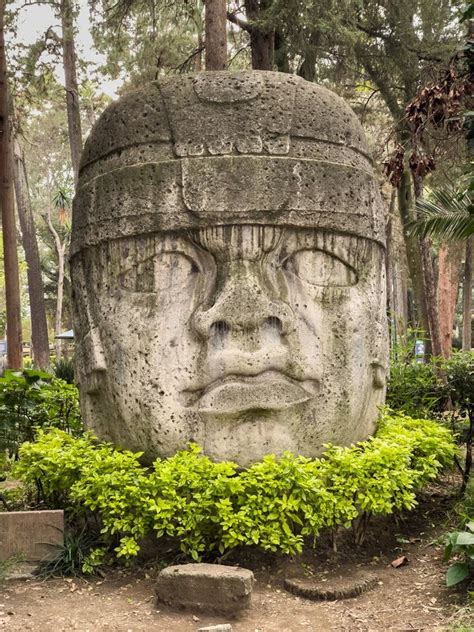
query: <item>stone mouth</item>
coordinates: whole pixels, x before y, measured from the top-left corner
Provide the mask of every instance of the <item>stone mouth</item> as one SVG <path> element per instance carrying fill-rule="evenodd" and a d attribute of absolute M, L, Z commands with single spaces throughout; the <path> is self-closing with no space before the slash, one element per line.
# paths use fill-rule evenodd
<path fill-rule="evenodd" d="M 198 411 L 202 413 L 213 414 L 231 414 L 254 410 L 284 410 L 312 399 L 319 389 L 319 382 L 315 380 L 297 380 L 277 371 L 266 371 L 256 375 L 247 375 L 233 374 L 214 381 L 201 390 L 192 392 L 187 391 L 188 403 Z"/>

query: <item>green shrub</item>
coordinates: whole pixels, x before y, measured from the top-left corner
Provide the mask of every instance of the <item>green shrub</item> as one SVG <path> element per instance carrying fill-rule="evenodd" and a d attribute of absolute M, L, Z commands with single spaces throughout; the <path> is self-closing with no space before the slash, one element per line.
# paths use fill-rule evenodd
<path fill-rule="evenodd" d="M 83 430 L 79 409 L 77 388 L 47 373 L 36 370 L 26 369 L 20 372 L 16 372 L 7 370 L 0 379 L 0 453 L 5 453 L 15 457 L 21 444 L 26 441 L 33 441 L 37 428 L 58 428 L 77 437 Z"/>
<path fill-rule="evenodd" d="M 390 374 L 387 391 L 386 404 L 393 410 L 403 412 L 408 415 L 416 417 L 430 417 L 444 406 L 444 394 L 442 383 L 439 378 L 439 360 L 433 359 L 427 363 L 421 363 L 412 359 L 406 362 L 392 361 L 390 367 Z"/>
<path fill-rule="evenodd" d="M 38 485 L 44 500 L 50 504 L 59 502 L 77 515 L 93 511 L 99 518 L 105 543 L 119 542 L 114 551 L 119 557 L 130 558 L 138 553 L 141 539 L 151 532 L 176 539 L 184 553 L 197 560 L 208 554 L 219 554 L 240 545 L 257 545 L 265 550 L 294 553 L 301 552 L 305 535 L 316 539 L 323 530 L 354 526 L 359 542 L 370 516 L 390 514 L 397 510 L 412 509 L 416 503 L 416 492 L 453 459 L 455 448 L 450 432 L 435 422 L 412 419 L 400 414 L 392 416 L 385 411 L 376 437 L 349 447 L 328 446 L 322 459 L 308 459 L 287 453 L 278 459 L 270 455 L 241 472 L 233 462 L 214 463 L 194 445 L 170 458 L 156 461 L 151 469 L 140 466 L 140 455 L 98 443 L 89 435 L 75 439 L 57 429 L 39 432 L 36 442 L 22 445 L 16 472 L 26 483 Z"/>
<path fill-rule="evenodd" d="M 473 461 L 472 450 L 474 438 L 474 352 L 462 352 L 454 354 L 442 364 L 445 377 L 445 383 L 444 387 L 445 395 L 451 401 L 455 408 L 457 416 L 464 420 L 464 424 L 460 426 L 459 438 L 466 448 L 466 453 L 464 466 L 460 466 L 463 476 L 463 481 L 460 493 L 464 493 L 469 481 Z M 458 430 L 460 425 L 458 421 Z"/>

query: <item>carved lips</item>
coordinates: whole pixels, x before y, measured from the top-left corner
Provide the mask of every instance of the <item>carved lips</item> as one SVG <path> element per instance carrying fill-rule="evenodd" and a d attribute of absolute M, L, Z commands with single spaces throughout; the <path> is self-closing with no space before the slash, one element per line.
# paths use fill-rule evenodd
<path fill-rule="evenodd" d="M 242 375 L 229 375 L 213 382 L 200 392 L 199 397 L 194 404 L 199 412 L 203 413 L 226 414 L 238 413 L 248 410 L 283 410 L 311 399 L 317 392 L 320 383 L 314 380 L 299 381 L 275 371 L 267 371 L 254 376 Z"/>

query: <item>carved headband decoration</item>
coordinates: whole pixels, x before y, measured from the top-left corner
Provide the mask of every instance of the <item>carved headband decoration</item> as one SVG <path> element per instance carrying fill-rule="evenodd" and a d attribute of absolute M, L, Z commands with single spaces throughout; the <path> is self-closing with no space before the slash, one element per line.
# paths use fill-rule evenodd
<path fill-rule="evenodd" d="M 243 224 L 269 224 L 326 229 L 365 237 L 384 245 L 385 235 L 384 211 L 360 124 L 355 115 L 342 99 L 337 100 L 325 88 L 288 74 L 252 71 L 235 73 L 213 72 L 177 77 L 153 83 L 114 102 L 104 113 L 90 134 L 83 153 L 79 183 L 74 205 L 72 255 L 89 246 L 120 237 L 214 225 Z"/>

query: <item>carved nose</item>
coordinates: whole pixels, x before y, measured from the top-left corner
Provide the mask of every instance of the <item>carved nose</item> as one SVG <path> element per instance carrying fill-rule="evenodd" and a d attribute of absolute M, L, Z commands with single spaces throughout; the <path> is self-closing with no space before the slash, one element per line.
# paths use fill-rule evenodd
<path fill-rule="evenodd" d="M 240 281 L 229 282 L 221 291 L 214 305 L 207 309 L 198 309 L 194 316 L 194 325 L 197 331 L 204 337 L 221 336 L 231 332 L 247 332 L 262 329 L 270 329 L 282 336 L 287 335 L 294 327 L 294 317 L 293 312 L 289 305 L 278 299 L 273 299 L 269 297 L 261 284 L 254 281 L 245 283 Z"/>

